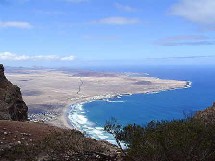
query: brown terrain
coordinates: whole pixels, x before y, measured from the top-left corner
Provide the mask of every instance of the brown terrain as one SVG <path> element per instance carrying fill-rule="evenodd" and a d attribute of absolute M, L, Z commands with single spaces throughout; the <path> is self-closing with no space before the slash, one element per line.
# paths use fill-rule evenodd
<path fill-rule="evenodd" d="M 93 139 L 87 138 L 81 133 L 75 130 L 67 130 L 41 123 L 23 122 L 12 121 L 4 120 L 0 120 L 0 157 L 4 160 L 62 160 L 112 160 L 121 160 L 121 155 L 117 147 L 107 142 L 103 141 L 98 141 Z"/>
<path fill-rule="evenodd" d="M 4 74 L 4 69 L 3 65 L 0 65 L 0 160 L 8 161 L 19 160 L 87 160 L 121 160 L 121 156 L 117 147 L 105 141 L 99 141 L 89 138 L 85 137 L 81 132 L 74 130 L 70 130 L 57 127 L 42 123 L 36 123 L 27 121 L 28 115 L 28 109 L 25 103 L 22 98 L 22 95 L 18 86 L 14 85 L 9 81 L 7 79 Z"/>
<path fill-rule="evenodd" d="M 29 122 L 7 121 L 9 120 L 0 120 L 1 145 L 2 144 L 15 144 L 19 142 L 24 142 L 28 143 L 34 141 L 42 140 L 49 135 L 55 132 L 62 132 L 62 129 L 52 126 L 50 126 L 46 124 Z"/>

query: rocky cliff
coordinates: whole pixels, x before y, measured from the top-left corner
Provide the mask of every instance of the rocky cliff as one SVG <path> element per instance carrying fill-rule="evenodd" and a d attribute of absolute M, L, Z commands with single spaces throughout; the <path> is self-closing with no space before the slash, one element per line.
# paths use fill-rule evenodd
<path fill-rule="evenodd" d="M 11 120 L 9 119 L 16 121 L 24 121 L 28 119 L 28 114 L 27 116 L 28 108 L 23 100 L 21 92 L 19 87 L 15 85 L 13 85 L 10 81 L 9 82 L 5 76 L 4 71 L 4 67 L 1 63 L 0 66 L 0 120 Z"/>

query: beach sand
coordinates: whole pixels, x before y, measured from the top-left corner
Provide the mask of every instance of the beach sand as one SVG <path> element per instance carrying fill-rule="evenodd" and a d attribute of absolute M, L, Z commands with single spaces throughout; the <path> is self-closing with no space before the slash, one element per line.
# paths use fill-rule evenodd
<path fill-rule="evenodd" d="M 74 72 L 69 72 L 47 69 L 34 70 L 32 69 L 19 69 L 21 70 L 10 71 L 6 73 L 7 78 L 14 84 L 18 85 L 21 89 L 23 96 L 24 100 L 27 104 L 29 108 L 29 113 L 32 120 L 45 122 L 62 128 L 73 128 L 71 124 L 68 121 L 67 114 L 68 110 L 72 104 L 80 103 L 83 102 L 126 94 L 134 94 L 156 92 L 173 89 L 186 87 L 187 83 L 186 81 L 169 80 L 159 79 L 154 77 L 131 75 L 120 73 L 116 74 L 114 73 L 110 73 L 82 72 L 72 71 Z"/>

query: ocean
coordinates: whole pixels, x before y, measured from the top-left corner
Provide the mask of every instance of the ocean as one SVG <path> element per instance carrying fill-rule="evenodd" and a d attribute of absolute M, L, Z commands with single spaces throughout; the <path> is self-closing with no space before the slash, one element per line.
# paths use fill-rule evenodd
<path fill-rule="evenodd" d="M 189 88 L 180 89 L 158 92 L 160 93 L 142 94 L 137 94 L 117 97 L 109 99 L 98 100 L 81 104 L 73 105 L 73 110 L 70 111 L 68 116 L 72 124 L 81 131 L 85 133 L 86 135 L 96 139 L 103 139 L 114 143 L 113 137 L 109 134 L 103 131 L 103 128 L 107 120 L 114 118 L 118 121 L 118 123 L 123 125 L 136 123 L 137 124 L 144 125 L 153 120 L 166 120 L 181 119 L 193 115 L 196 111 L 205 109 L 211 105 L 215 100 L 215 66 L 207 66 L 203 67 L 197 66 L 168 66 L 154 67 L 149 67 L 111 68 L 98 71 L 109 72 L 128 72 L 147 73 L 151 76 L 160 78 L 191 81 L 193 85 Z"/>

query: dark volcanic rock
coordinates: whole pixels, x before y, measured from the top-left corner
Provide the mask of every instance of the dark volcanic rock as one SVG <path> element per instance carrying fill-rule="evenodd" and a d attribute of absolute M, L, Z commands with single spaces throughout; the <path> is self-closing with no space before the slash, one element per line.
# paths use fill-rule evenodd
<path fill-rule="evenodd" d="M 28 114 L 27 116 L 28 108 L 22 98 L 22 95 L 19 87 L 15 85 L 14 85 L 9 81 L 7 79 L 4 74 L 4 67 L 1 63 L 0 66 L 0 120 L 9 120 L 11 119 L 17 121 L 24 121 L 28 119 Z"/>

